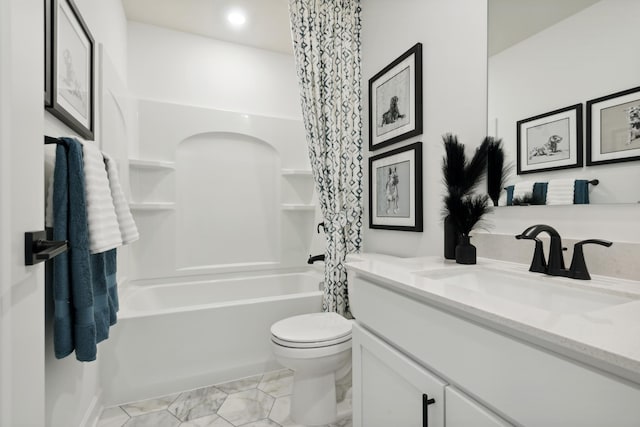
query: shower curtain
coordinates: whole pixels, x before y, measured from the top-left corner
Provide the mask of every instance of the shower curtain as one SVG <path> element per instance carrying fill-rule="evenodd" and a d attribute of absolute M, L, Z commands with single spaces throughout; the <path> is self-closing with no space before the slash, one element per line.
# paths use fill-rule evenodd
<path fill-rule="evenodd" d="M 359 251 L 361 243 L 362 217 L 362 146 L 360 46 L 360 0 L 289 0 L 289 4 L 295 60 L 301 95 L 301 103 L 313 176 L 325 225 L 326 246 L 323 310 L 337 313 L 350 318 L 347 290 L 347 275 L 343 264 L 347 254 Z"/>

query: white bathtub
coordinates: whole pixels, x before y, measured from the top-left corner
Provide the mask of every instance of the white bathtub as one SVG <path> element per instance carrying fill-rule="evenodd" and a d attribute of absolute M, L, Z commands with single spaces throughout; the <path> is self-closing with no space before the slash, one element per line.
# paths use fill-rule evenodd
<path fill-rule="evenodd" d="M 279 368 L 272 354 L 270 344 L 270 326 L 278 320 L 295 315 L 321 311 L 322 294 L 319 288 L 321 277 L 317 271 L 293 273 L 248 275 L 242 277 L 160 284 L 129 284 L 122 287 L 118 323 L 111 330 L 109 339 L 99 345 L 98 358 L 103 388 L 102 402 L 107 406 L 145 399 L 244 377 Z"/>

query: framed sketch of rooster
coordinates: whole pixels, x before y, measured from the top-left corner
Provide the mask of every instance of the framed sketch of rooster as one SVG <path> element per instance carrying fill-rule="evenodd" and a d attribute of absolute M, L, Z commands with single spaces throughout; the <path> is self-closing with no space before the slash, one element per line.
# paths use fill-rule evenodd
<path fill-rule="evenodd" d="M 418 142 L 374 156 L 369 159 L 369 228 L 423 232 L 422 172 L 422 143 Z"/>
<path fill-rule="evenodd" d="M 421 134 L 423 129 L 422 104 L 422 43 L 417 43 L 369 80 L 369 150 L 373 151 L 413 136 Z"/>

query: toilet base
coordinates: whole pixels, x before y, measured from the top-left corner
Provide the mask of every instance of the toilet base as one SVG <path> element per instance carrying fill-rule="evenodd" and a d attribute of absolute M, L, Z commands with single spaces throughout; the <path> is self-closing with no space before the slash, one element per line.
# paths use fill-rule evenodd
<path fill-rule="evenodd" d="M 336 393 L 335 384 L 336 379 L 334 371 L 330 373 L 320 376 L 305 376 L 294 371 L 292 399 L 290 414 L 290 418 L 296 423 L 313 426 L 314 425 L 324 425 L 336 421 L 337 415 Z"/>

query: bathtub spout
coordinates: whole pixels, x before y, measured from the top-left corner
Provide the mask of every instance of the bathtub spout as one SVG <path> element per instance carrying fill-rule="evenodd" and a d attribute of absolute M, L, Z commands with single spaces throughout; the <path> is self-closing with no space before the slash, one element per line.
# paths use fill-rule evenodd
<path fill-rule="evenodd" d="M 324 261 L 325 259 L 325 255 L 323 254 L 319 255 L 313 256 L 310 255 L 308 260 L 307 262 L 308 264 L 312 264 L 317 261 Z"/>

